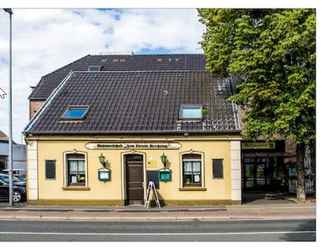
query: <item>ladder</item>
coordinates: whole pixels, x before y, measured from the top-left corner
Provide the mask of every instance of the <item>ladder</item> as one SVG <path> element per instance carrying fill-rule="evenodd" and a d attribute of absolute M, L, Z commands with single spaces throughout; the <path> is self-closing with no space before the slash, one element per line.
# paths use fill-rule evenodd
<path fill-rule="evenodd" d="M 159 200 L 155 186 L 154 182 L 152 181 L 150 181 L 148 185 L 148 187 L 146 195 L 145 208 L 149 208 L 152 200 L 153 200 L 153 196 L 155 196 L 155 200 L 158 207 L 161 208 Z"/>

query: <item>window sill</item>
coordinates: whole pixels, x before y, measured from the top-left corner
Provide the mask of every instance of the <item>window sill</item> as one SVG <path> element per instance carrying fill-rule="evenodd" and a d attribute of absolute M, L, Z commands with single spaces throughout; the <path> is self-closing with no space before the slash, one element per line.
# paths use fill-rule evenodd
<path fill-rule="evenodd" d="M 76 186 L 65 186 L 67 187 L 63 187 L 62 189 L 68 191 L 89 191 L 90 189 L 89 187 L 79 186 L 80 187 Z"/>
<path fill-rule="evenodd" d="M 178 191 L 207 191 L 207 188 L 201 187 L 183 187 L 178 189 L 180 190 Z"/>

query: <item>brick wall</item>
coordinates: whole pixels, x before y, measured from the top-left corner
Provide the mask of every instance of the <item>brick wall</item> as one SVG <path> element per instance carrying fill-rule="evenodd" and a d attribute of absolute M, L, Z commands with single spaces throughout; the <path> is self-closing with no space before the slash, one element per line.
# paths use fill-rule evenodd
<path fill-rule="evenodd" d="M 45 101 L 30 101 L 29 106 L 30 106 L 29 111 L 29 118 L 32 119 L 33 117 L 41 107 L 44 102 Z"/>

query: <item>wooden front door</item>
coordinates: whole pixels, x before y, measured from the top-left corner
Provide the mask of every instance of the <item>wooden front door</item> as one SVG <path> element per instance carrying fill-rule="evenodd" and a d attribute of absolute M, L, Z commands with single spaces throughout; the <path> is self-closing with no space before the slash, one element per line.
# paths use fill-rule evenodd
<path fill-rule="evenodd" d="M 125 155 L 126 181 L 126 186 L 127 204 L 143 204 L 144 200 L 144 187 L 143 160 L 143 156 L 141 155 L 135 154 Z"/>

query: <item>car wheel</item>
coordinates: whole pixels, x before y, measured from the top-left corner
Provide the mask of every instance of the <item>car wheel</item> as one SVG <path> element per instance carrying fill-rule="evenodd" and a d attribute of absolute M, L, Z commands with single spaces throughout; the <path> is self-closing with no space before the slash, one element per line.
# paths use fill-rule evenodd
<path fill-rule="evenodd" d="M 13 198 L 13 202 L 20 202 L 22 198 L 21 194 L 19 192 L 15 191 L 13 193 L 12 200 Z"/>

